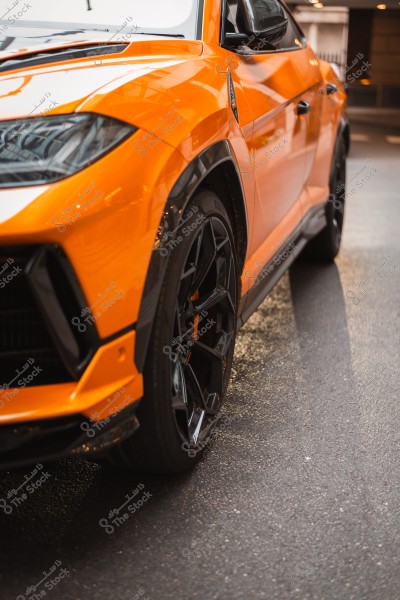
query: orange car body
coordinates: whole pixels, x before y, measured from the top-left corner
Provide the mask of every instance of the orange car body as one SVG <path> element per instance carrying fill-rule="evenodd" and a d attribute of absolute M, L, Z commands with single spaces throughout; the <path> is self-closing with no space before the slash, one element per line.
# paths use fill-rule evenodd
<path fill-rule="evenodd" d="M 14 396 L 12 386 L 0 392 L 0 427 L 6 427 L 80 414 L 89 421 L 104 420 L 116 410 L 109 401 L 122 387 L 132 406 L 143 397 L 142 367 L 135 359 L 138 337 L 135 327 L 143 310 L 144 291 L 151 261 L 160 241 L 160 226 L 176 183 L 201 154 L 221 142 L 228 145 L 243 196 L 245 216 L 241 290 L 242 301 L 261 271 L 312 208 L 324 205 L 329 193 L 329 177 L 334 146 L 345 112 L 345 94 L 337 94 L 330 99 L 320 91 L 337 78 L 329 64 L 319 61 L 307 43 L 287 52 L 265 53 L 248 59 L 220 46 L 221 1 L 205 0 L 201 40 L 148 39 L 127 44 L 124 52 L 28 66 L 21 65 L 0 74 L 0 103 L 2 120 L 28 118 L 34 106 L 45 98 L 42 109 L 46 114 L 97 113 L 134 125 L 139 130 L 112 151 L 83 170 L 59 182 L 46 185 L 0 189 L 0 238 L 2 248 L 38 245 L 59 246 L 65 253 L 76 275 L 93 318 L 86 326 L 96 328 L 100 342 L 88 364 L 77 380 L 49 385 L 20 386 Z M 303 99 L 313 105 L 310 115 L 297 116 L 296 104 Z M 230 77 L 235 91 L 238 119 L 231 108 Z M 12 52 L 13 60 L 32 51 L 31 47 Z M 95 305 L 108 302 L 107 308 L 96 315 Z M 6 51 L 0 52 L 0 64 L 12 55 Z M 87 44 L 84 38 L 73 46 Z"/>

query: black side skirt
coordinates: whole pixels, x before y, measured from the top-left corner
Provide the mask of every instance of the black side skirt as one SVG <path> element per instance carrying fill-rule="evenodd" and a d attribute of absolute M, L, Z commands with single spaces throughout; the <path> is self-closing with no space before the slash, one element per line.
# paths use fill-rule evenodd
<path fill-rule="evenodd" d="M 237 323 L 237 331 L 247 321 L 270 292 L 304 248 L 308 241 L 318 234 L 326 226 L 326 204 L 324 203 L 310 209 L 296 229 L 273 257 L 262 269 L 256 278 L 254 284 L 246 294 L 241 298 Z"/>

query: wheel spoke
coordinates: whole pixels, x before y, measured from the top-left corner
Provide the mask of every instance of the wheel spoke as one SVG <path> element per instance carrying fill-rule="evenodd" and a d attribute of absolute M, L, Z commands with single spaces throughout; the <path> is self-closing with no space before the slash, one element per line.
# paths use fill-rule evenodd
<path fill-rule="evenodd" d="M 223 300 L 228 294 L 227 290 L 222 287 L 223 286 L 218 285 L 215 289 L 210 292 L 194 302 L 193 303 L 193 312 L 196 316 L 205 310 L 207 311 L 211 308 Z"/>
<path fill-rule="evenodd" d="M 206 405 L 207 407 L 207 413 L 210 415 L 217 415 L 220 409 L 221 405 L 221 397 L 215 392 L 211 392 L 213 393 L 207 393 Z"/>
<path fill-rule="evenodd" d="M 186 402 L 185 404 L 184 400 L 182 396 L 173 396 L 172 401 L 172 408 L 175 410 L 182 410 L 187 411 L 188 408 Z"/>
<path fill-rule="evenodd" d="M 195 444 L 199 441 L 199 439 L 206 414 L 206 406 L 203 393 L 198 380 L 191 366 L 187 363 L 185 366 L 185 371 L 187 378 L 188 376 L 187 386 L 193 402 L 193 409 L 188 421 L 188 429 L 189 441 Z"/>
<path fill-rule="evenodd" d="M 219 334 L 219 338 L 216 346 L 212 347 L 205 343 L 197 340 L 194 343 L 197 348 L 204 353 L 210 358 L 216 359 L 222 361 L 226 356 L 229 350 L 232 340 L 234 333 L 233 331 L 229 333 L 224 331 Z"/>
<path fill-rule="evenodd" d="M 199 253 L 196 273 L 190 291 L 192 295 L 200 288 L 210 270 L 211 266 L 213 265 L 216 253 L 216 247 L 214 234 L 210 222 L 204 226 L 202 235 L 201 246 Z"/>
<path fill-rule="evenodd" d="M 229 235 L 223 222 L 215 216 L 206 221 L 194 239 L 188 253 L 180 278 L 180 286 L 177 296 L 174 335 L 181 340 L 177 345 L 176 353 L 177 357 L 172 369 L 172 406 L 180 436 L 192 446 L 197 446 L 209 433 L 215 424 L 221 407 L 225 387 L 229 353 L 234 339 L 235 315 L 236 277 Z M 214 320 L 200 331 L 199 324 L 205 312 Z"/>
<path fill-rule="evenodd" d="M 223 240 L 218 240 L 216 246 L 216 251 L 219 252 L 229 241 L 229 237 L 227 236 L 223 238 L 221 239 Z"/>
<path fill-rule="evenodd" d="M 229 269 L 226 258 L 224 256 L 218 255 L 215 262 L 216 270 L 216 278 L 217 284 L 220 284 L 222 286 L 227 287 L 229 280 Z"/>
<path fill-rule="evenodd" d="M 205 402 L 202 390 L 198 380 L 195 374 L 193 369 L 189 363 L 184 363 L 184 373 L 187 378 L 187 390 L 191 393 L 191 397 L 195 405 L 201 409 L 205 409 Z"/>
<path fill-rule="evenodd" d="M 174 410 L 188 410 L 188 401 L 186 385 L 185 379 L 183 371 L 182 365 L 178 357 L 176 364 L 174 372 L 173 385 L 175 394 L 173 394 L 172 402 L 172 406 Z"/>
<path fill-rule="evenodd" d="M 234 333 L 233 331 L 229 333 L 224 331 L 219 334 L 219 337 L 216 346 L 212 347 L 204 342 L 196 341 L 194 347 L 198 351 L 204 354 L 209 360 L 211 368 L 210 383 L 209 387 L 218 394 L 222 396 L 224 387 L 224 361 L 231 346 Z"/>
<path fill-rule="evenodd" d="M 181 285 L 180 292 L 178 298 L 178 304 L 181 299 L 182 303 L 190 294 L 190 291 L 193 286 L 193 282 L 196 272 L 196 264 L 191 263 L 181 276 Z"/>
<path fill-rule="evenodd" d="M 202 410 L 197 407 L 194 411 L 193 411 L 188 423 L 189 441 L 195 445 L 197 445 L 200 437 L 203 424 L 206 414 L 205 410 Z"/>
<path fill-rule="evenodd" d="M 181 281 L 188 278 L 189 277 L 193 277 L 193 276 L 196 272 L 196 265 L 192 263 L 187 270 L 183 273 L 181 277 Z"/>

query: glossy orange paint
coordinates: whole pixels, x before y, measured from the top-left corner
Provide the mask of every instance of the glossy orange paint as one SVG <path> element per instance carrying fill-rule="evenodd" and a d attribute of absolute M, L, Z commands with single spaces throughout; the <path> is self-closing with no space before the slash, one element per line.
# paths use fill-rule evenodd
<path fill-rule="evenodd" d="M 103 420 L 115 413 L 118 403 L 110 402 L 122 387 L 124 391 L 123 398 L 128 398 L 131 404 L 143 396 L 143 379 L 134 366 L 133 356 L 136 333 L 132 332 L 100 348 L 78 383 L 70 383 L 51 385 L 51 394 L 48 386 L 42 386 L 19 388 L 13 388 L 2 392 L 0 399 L 0 425 L 19 422 L 61 417 L 72 415 L 76 413 L 82 414 L 95 421 Z"/>
<path fill-rule="evenodd" d="M 220 0 L 205 0 L 202 41 L 176 40 L 148 40 L 131 42 L 122 54 L 80 59 L 15 70 L 0 74 L 0 99 L 2 119 L 26 118 L 47 90 L 56 104 L 45 113 L 49 115 L 92 112 L 116 118 L 136 126 L 138 131 L 110 153 L 81 172 L 52 185 L 0 191 L 0 227 L 1 245 L 58 243 L 65 251 L 78 277 L 89 305 L 93 305 L 112 283 L 120 293 L 119 300 L 95 322 L 101 337 L 105 338 L 137 321 L 146 277 L 158 229 L 169 194 L 181 174 L 191 161 L 214 142 L 228 140 L 240 171 L 246 206 L 249 242 L 242 278 L 242 295 L 247 292 L 256 276 L 311 206 L 324 202 L 328 193 L 329 168 L 339 120 L 345 109 L 344 94 L 329 102 L 318 93 L 334 75 L 330 67 L 320 62 L 308 46 L 289 52 L 267 53 L 253 57 L 234 68 L 237 55 L 220 46 Z M 135 401 L 143 396 L 143 381 L 133 362 L 135 334 L 131 333 L 100 348 L 79 382 L 23 389 L 0 409 L 0 424 L 80 413 L 91 415 L 107 405 L 107 399 L 123 385 Z M 267 147 L 286 138 L 273 160 L 267 160 L 253 173 L 248 168 Z M 226 73 L 231 67 L 239 113 L 238 123 L 230 107 Z M 296 102 L 305 98 L 315 107 L 313 116 L 298 117 L 295 112 Z M 0 59 L 9 56 L 5 50 Z"/>

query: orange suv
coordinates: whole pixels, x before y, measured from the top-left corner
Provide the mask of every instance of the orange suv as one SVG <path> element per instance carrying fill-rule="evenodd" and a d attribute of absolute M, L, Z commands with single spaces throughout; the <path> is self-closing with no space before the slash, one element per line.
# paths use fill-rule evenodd
<path fill-rule="evenodd" d="M 285 4 L 278 0 L 116 0 L 112 3 L 76 0 L 60 5 L 49 0 L 10 8 L 1 0 L 3 15 L 0 22 L 0 375 L 0 467 L 6 468 L 76 453 L 101 458 L 131 468 L 173 473 L 187 469 L 199 459 L 219 423 L 230 374 L 236 333 L 302 250 L 317 260 L 332 261 L 339 250 L 343 223 L 345 192 L 345 159 L 349 141 L 345 94 L 332 67 L 315 56 Z"/>

